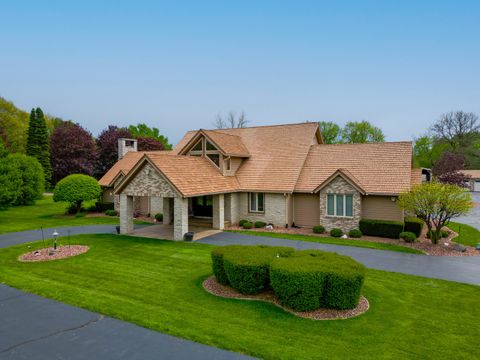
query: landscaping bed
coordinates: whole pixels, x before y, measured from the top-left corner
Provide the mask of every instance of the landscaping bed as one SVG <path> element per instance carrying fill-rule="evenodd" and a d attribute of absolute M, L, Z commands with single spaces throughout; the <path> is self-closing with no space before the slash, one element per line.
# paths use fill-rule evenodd
<path fill-rule="evenodd" d="M 89 247 L 84 245 L 68 245 L 66 246 L 60 246 L 55 249 L 52 247 L 40 249 L 23 254 L 18 259 L 23 262 L 39 262 L 56 260 L 63 259 L 71 257 L 80 255 L 87 252 L 89 249 Z"/>

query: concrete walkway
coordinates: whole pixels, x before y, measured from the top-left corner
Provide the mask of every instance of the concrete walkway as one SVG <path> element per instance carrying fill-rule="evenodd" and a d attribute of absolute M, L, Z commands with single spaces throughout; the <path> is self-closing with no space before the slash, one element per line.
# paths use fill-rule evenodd
<path fill-rule="evenodd" d="M 223 232 L 198 241 L 200 243 L 216 245 L 245 244 L 259 244 L 283 246 L 289 246 L 299 249 L 317 249 L 335 252 L 349 256 L 364 264 L 369 268 L 415 275 L 432 278 L 442 279 L 478 285 L 480 285 L 480 256 L 466 257 L 444 257 L 410 254 L 391 251 L 377 250 L 356 247 L 305 242 L 251 235 L 246 235 L 235 233 Z"/>
<path fill-rule="evenodd" d="M 173 360 L 196 359 L 206 360 L 215 359 L 237 360 L 253 358 L 171 336 L 78 308 L 11 288 L 0 284 L 0 359 L 11 359 L 20 360 L 25 359 L 46 360 L 61 359 L 76 360 L 91 359 L 114 360 L 135 360 L 166 359 Z"/>

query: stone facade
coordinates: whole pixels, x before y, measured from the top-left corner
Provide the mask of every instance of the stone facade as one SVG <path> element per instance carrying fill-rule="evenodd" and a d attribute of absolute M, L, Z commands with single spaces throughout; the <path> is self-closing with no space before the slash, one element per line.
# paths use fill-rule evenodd
<path fill-rule="evenodd" d="M 255 213 L 249 212 L 248 193 L 238 193 L 239 199 L 239 220 L 244 219 L 254 222 L 257 221 L 263 221 L 267 223 L 271 223 L 279 227 L 284 227 L 287 221 L 286 206 L 287 197 L 282 194 L 274 193 L 265 193 L 265 211 L 262 213 Z"/>
<path fill-rule="evenodd" d="M 150 210 L 151 216 L 153 216 L 158 213 L 163 213 L 163 198 L 160 196 L 151 196 L 150 199 Z"/>
<path fill-rule="evenodd" d="M 133 232 L 133 197 L 123 194 L 120 197 L 120 232 L 123 234 L 128 234 Z"/>
<path fill-rule="evenodd" d="M 359 227 L 359 222 L 361 218 L 361 195 L 353 186 L 340 176 L 339 175 L 320 191 L 320 224 L 324 226 L 328 231 L 334 228 L 339 228 L 346 232 L 352 229 Z M 353 195 L 353 217 L 345 217 L 327 216 L 327 194 L 344 194 Z"/>
<path fill-rule="evenodd" d="M 214 195 L 213 198 L 213 220 L 212 227 L 215 229 L 223 230 L 224 228 L 225 219 L 224 214 L 224 194 L 220 194 L 218 195 Z"/>
<path fill-rule="evenodd" d="M 162 196 L 173 197 L 178 196 L 177 192 L 172 187 L 150 164 L 145 164 L 125 188 L 121 193 L 132 196 Z"/>
<path fill-rule="evenodd" d="M 175 197 L 174 200 L 174 240 L 183 240 L 184 233 L 188 232 L 188 198 Z"/>
<path fill-rule="evenodd" d="M 239 194 L 237 193 L 231 193 L 229 194 L 225 194 L 224 200 L 225 210 L 225 221 L 229 221 L 232 224 L 236 224 L 238 223 L 240 219 L 239 215 L 240 209 Z"/>

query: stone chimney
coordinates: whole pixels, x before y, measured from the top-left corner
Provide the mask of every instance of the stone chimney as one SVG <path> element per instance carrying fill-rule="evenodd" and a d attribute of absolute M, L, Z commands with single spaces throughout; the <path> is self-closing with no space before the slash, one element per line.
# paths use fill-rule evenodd
<path fill-rule="evenodd" d="M 118 141 L 118 158 L 119 160 L 123 158 L 127 152 L 132 151 L 136 152 L 137 150 L 137 140 L 135 139 L 119 138 Z"/>

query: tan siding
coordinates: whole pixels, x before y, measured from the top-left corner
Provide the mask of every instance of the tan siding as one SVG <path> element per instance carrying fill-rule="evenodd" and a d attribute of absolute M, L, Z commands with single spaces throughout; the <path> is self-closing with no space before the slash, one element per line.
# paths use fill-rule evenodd
<path fill-rule="evenodd" d="M 287 218 L 288 226 L 290 226 L 292 225 L 294 220 L 293 209 L 293 204 L 294 198 L 292 194 L 289 194 L 287 198 Z"/>
<path fill-rule="evenodd" d="M 110 188 L 105 188 L 103 189 L 102 198 L 102 202 L 110 203 L 114 202 L 113 188 L 109 187 Z"/>
<path fill-rule="evenodd" d="M 296 226 L 312 227 L 319 224 L 320 220 L 320 204 L 318 195 L 310 194 L 294 194 L 294 221 Z"/>
<path fill-rule="evenodd" d="M 231 157 L 231 167 L 230 171 L 224 170 L 225 175 L 230 176 L 235 176 L 235 175 L 241 164 L 243 159 L 238 157 Z"/>
<path fill-rule="evenodd" d="M 390 196 L 362 196 L 362 212 L 361 217 L 367 219 L 388 220 L 399 221 L 403 221 L 403 213 L 396 202 L 392 201 Z"/>

